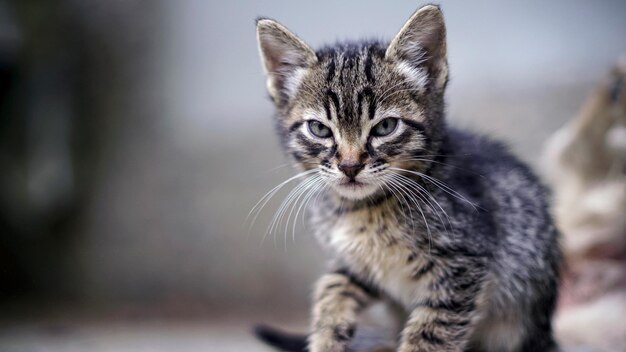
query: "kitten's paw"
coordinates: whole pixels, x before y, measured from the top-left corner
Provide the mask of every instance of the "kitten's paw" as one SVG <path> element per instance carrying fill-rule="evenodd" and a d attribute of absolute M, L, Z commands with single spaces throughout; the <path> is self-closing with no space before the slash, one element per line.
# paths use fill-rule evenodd
<path fill-rule="evenodd" d="M 330 340 L 323 340 L 321 339 L 316 341 L 312 341 L 309 346 L 309 352 L 343 352 L 347 351 L 345 344 L 340 344 L 334 341 Z"/>
<path fill-rule="evenodd" d="M 342 325 L 337 325 L 331 328 L 325 329 L 312 334 L 310 338 L 309 351 L 312 352 L 342 352 L 347 351 L 347 347 L 354 335 L 354 326 L 347 324 L 340 324 Z"/>

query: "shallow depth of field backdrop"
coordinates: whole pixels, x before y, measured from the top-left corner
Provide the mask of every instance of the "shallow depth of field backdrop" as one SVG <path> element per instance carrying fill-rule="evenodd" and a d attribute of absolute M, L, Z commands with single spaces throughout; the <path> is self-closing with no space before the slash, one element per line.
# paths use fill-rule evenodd
<path fill-rule="evenodd" d="M 272 201 L 248 234 L 244 221 L 252 206 L 266 191 L 293 173 L 287 167 L 275 168 L 285 163 L 273 131 L 272 112 L 257 51 L 254 18 L 261 15 L 279 20 L 313 46 L 345 38 L 392 37 L 421 2 L 415 1 L 100 1 L 19 1 L 0 2 L 0 319 L 0 351 L 224 351 L 261 350 L 246 333 L 250 321 L 268 321 L 296 329 L 305 326 L 311 285 L 324 266 L 323 257 L 308 231 L 299 226 L 295 242 L 281 235 L 260 242 L 277 203 Z M 491 1 L 440 1 L 448 24 L 450 81 L 447 98 L 450 123 L 482 131 L 507 141 L 519 156 L 536 166 L 544 139 L 575 114 L 583 100 L 616 59 L 626 52 L 626 1 Z"/>

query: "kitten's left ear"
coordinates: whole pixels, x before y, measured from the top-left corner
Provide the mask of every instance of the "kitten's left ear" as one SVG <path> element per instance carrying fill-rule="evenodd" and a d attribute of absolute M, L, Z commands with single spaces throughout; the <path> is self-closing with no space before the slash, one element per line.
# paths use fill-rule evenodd
<path fill-rule="evenodd" d="M 446 41 L 446 30 L 443 15 L 438 6 L 434 5 L 426 5 L 417 10 L 409 19 L 389 45 L 386 51 L 386 58 L 408 66 L 411 69 L 417 72 L 425 67 L 427 71 L 429 84 L 433 84 L 437 90 L 441 90 L 445 87 L 448 77 L 448 71 Z"/>
<path fill-rule="evenodd" d="M 275 21 L 268 19 L 257 19 L 257 36 L 259 48 L 263 64 L 267 77 L 267 88 L 274 102 L 280 102 L 285 93 L 288 97 L 294 94 L 300 81 L 303 72 L 317 61 L 317 57 L 314 51 L 303 41 L 285 27 Z"/>

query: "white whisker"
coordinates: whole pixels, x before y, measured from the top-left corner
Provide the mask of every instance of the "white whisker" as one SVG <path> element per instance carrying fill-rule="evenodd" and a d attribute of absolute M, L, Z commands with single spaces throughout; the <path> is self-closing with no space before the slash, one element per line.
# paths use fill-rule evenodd
<path fill-rule="evenodd" d="M 381 105 L 385 100 L 388 99 L 394 95 L 405 91 L 413 91 L 420 90 L 420 88 L 407 88 L 405 89 L 399 89 L 391 92 L 386 96 L 382 99 L 380 101 Z"/>
<path fill-rule="evenodd" d="M 407 177 L 398 173 L 392 173 L 397 177 L 398 177 L 400 182 L 404 182 L 408 187 L 416 191 L 421 199 L 430 207 L 437 216 L 447 233 L 448 229 L 446 226 L 446 223 L 441 216 L 439 210 L 438 212 L 433 203 L 433 201 L 445 216 L 447 220 L 449 226 L 452 227 L 448 214 L 445 211 L 433 196 L 427 190 L 414 180 Z"/>
<path fill-rule="evenodd" d="M 313 169 L 311 170 L 305 171 L 291 177 L 273 188 L 264 195 L 254 206 L 250 211 L 246 217 L 245 222 L 248 222 L 249 218 L 253 213 L 255 214 L 252 220 L 249 225 L 249 231 L 250 231 L 261 211 L 273 196 L 284 186 L 290 182 L 299 178 L 313 173 L 318 170 Z"/>
<path fill-rule="evenodd" d="M 408 198 L 412 200 L 416 205 L 415 200 L 411 198 L 411 196 L 405 191 L 401 185 L 396 182 L 391 178 L 387 178 L 387 181 L 394 185 L 399 192 L 403 194 L 402 196 L 405 200 L 405 202 L 407 197 Z M 414 220 L 412 213 L 411 206 L 407 200 L 407 205 L 409 212 L 409 217 L 411 220 L 411 226 L 413 230 L 415 229 L 415 225 Z"/>
<path fill-rule="evenodd" d="M 275 238 L 278 231 L 279 231 L 285 215 L 287 215 L 286 221 L 284 221 L 284 246 L 286 251 L 287 241 L 287 236 L 288 228 L 291 216 L 298 202 L 301 198 L 307 192 L 311 185 L 315 184 L 320 176 L 316 175 L 311 177 L 310 177 L 304 182 L 302 184 L 299 189 L 285 199 L 285 206 L 283 210 L 276 223 L 273 234 Z"/>
<path fill-rule="evenodd" d="M 297 196 L 294 196 L 288 208 L 288 214 L 286 219 L 284 223 L 284 245 L 286 251 L 287 241 L 287 237 L 288 229 L 291 219 L 292 214 L 297 207 L 300 200 L 305 198 L 312 186 L 316 184 L 320 180 L 319 175 L 309 180 L 298 193 Z"/>
<path fill-rule="evenodd" d="M 384 91 L 380 94 L 379 98 L 378 98 L 374 100 L 378 103 L 382 103 L 386 97 L 386 94 L 393 89 L 399 86 L 406 84 L 410 84 L 411 80 L 407 78 L 404 79 L 389 87 Z"/>
<path fill-rule="evenodd" d="M 295 214 L 293 223 L 292 228 L 292 241 L 295 242 L 295 233 L 298 216 L 303 207 L 306 209 L 306 205 L 311 198 L 315 195 L 316 191 L 322 187 L 324 181 L 318 178 L 315 183 L 311 185 L 308 189 L 308 193 L 300 204 Z"/>
<path fill-rule="evenodd" d="M 447 163 L 438 161 L 432 159 L 420 158 L 411 158 L 407 159 L 403 159 L 395 160 L 396 162 L 411 161 L 417 161 L 430 162 L 434 163 L 451 167 L 456 169 L 474 174 L 483 178 L 485 178 L 485 176 L 472 170 L 471 170 Z"/>
<path fill-rule="evenodd" d="M 427 230 L 427 231 L 429 238 L 429 252 L 430 254 L 430 249 L 432 246 L 432 234 L 425 215 L 421 207 L 415 198 L 414 197 L 412 198 L 414 203 L 417 207 L 424 221 L 424 224 Z M 394 174 L 389 174 L 388 181 L 392 182 L 393 183 L 399 184 L 399 182 L 393 178 Z"/>
<path fill-rule="evenodd" d="M 280 205 L 279 209 L 275 213 L 269 226 L 266 232 L 263 237 L 262 242 L 269 233 L 274 233 L 274 242 L 275 240 L 275 234 L 274 230 L 278 225 L 283 217 L 284 213 L 295 196 L 297 196 L 306 186 L 310 181 L 316 177 L 316 175 L 308 177 L 299 184 L 293 189 L 290 192 Z M 316 169 L 312 171 L 317 171 Z"/>
<path fill-rule="evenodd" d="M 477 205 L 470 201 L 462 195 L 451 188 L 443 182 L 433 177 L 427 175 L 420 172 L 408 170 L 400 168 L 390 167 L 390 170 L 407 172 L 421 177 L 430 182 L 445 192 L 454 197 L 467 203 L 473 207 L 475 211 L 478 211 Z"/>

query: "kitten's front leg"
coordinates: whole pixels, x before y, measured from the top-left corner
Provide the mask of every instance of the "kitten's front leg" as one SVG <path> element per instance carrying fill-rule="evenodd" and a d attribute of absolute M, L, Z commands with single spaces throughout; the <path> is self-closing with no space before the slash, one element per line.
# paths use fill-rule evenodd
<path fill-rule="evenodd" d="M 413 310 L 403 330 L 399 352 L 429 352 L 433 351 L 442 352 L 460 352 L 465 350 L 471 326 L 473 312 L 470 310 L 465 310 L 440 302 L 430 302 L 419 306 L 419 307 Z M 470 308 L 468 303 L 466 308 Z"/>
<path fill-rule="evenodd" d="M 399 352 L 429 352 L 434 351 L 461 352 L 466 349 L 477 319 L 478 307 L 485 302 L 483 295 L 485 288 L 485 264 L 481 261 L 470 262 L 466 261 L 458 263 L 450 262 L 433 277 L 429 287 L 429 293 L 413 309 L 402 333 L 401 342 Z"/>
<path fill-rule="evenodd" d="M 322 276 L 317 282 L 314 297 L 312 328 L 309 343 L 309 352 L 341 352 L 346 351 L 348 345 L 354 334 L 356 327 L 357 316 L 360 311 L 370 304 L 373 299 L 373 292 L 345 271 L 340 271 Z"/>

